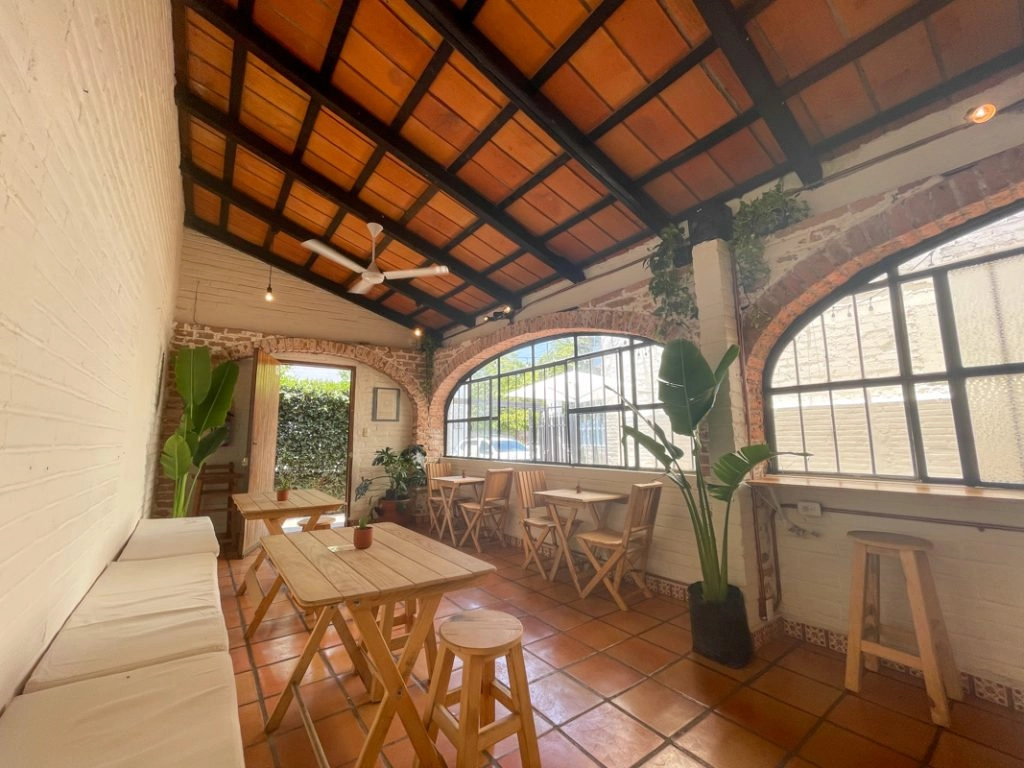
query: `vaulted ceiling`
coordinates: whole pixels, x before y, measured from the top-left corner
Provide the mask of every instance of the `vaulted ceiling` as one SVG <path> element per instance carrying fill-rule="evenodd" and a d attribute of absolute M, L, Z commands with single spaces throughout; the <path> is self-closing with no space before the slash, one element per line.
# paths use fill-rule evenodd
<path fill-rule="evenodd" d="M 728 200 L 791 171 L 808 185 L 822 179 L 821 161 L 1024 64 L 1024 4 L 1015 0 L 457 0 L 172 0 L 186 225 L 403 325 L 439 332 L 464 325 L 504 304 L 517 309 L 524 295 L 557 281 L 581 282 L 590 267 L 652 236 L 667 223 L 685 220 L 710 201 Z M 315 238 L 362 265 L 370 260 L 370 221 L 385 225 L 376 249 L 381 269 L 402 270 L 437 264 L 448 266 L 448 275 L 386 281 L 363 295 L 347 293 L 359 275 L 301 245 Z"/>

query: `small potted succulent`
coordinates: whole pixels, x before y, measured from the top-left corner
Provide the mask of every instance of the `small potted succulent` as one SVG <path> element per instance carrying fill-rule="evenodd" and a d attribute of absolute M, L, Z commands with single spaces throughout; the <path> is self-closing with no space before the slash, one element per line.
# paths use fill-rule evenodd
<path fill-rule="evenodd" d="M 277 501 L 287 501 L 292 484 L 290 474 L 285 471 L 281 471 L 279 474 L 279 478 L 277 484 Z"/>
<path fill-rule="evenodd" d="M 356 528 L 353 531 L 353 542 L 356 549 L 366 549 L 372 544 L 373 532 L 373 528 L 369 524 L 370 517 L 368 513 L 359 518 Z"/>

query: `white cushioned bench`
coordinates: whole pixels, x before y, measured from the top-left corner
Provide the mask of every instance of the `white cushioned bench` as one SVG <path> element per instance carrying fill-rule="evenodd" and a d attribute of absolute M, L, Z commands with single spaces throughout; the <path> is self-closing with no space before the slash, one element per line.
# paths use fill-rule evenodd
<path fill-rule="evenodd" d="M 188 518 L 141 518 L 117 560 L 121 561 L 153 559 L 191 554 L 208 553 L 215 557 L 219 556 L 220 548 L 212 522 L 209 517 L 192 517 Z"/>
<path fill-rule="evenodd" d="M 0 764 L 13 768 L 183 768 L 244 768 L 234 677 L 229 654 L 217 652 L 178 659 L 125 672 L 98 677 L 15 697 L 0 718 Z"/>

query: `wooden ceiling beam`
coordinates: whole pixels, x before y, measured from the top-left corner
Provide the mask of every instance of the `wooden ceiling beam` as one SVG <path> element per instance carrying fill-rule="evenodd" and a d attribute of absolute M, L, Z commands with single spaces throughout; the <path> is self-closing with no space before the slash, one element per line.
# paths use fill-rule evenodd
<path fill-rule="evenodd" d="M 353 99 L 348 96 L 269 35 L 251 23 L 243 23 L 236 11 L 225 4 L 211 0 L 171 0 L 184 4 L 268 64 L 308 96 L 317 98 L 328 108 L 374 141 L 382 145 L 392 154 L 430 182 L 438 185 L 447 194 L 505 236 L 549 265 L 563 277 L 575 283 L 584 280 L 583 271 L 566 258 L 552 252 L 520 223 L 498 209 L 467 183 L 447 172 L 445 168 L 408 140 L 390 130 L 388 126 Z"/>
<path fill-rule="evenodd" d="M 274 231 L 286 234 L 301 242 L 311 239 L 321 240 L 322 235 L 307 229 L 227 184 L 217 177 L 191 163 L 182 163 L 181 172 L 200 186 L 220 196 L 225 207 L 229 204 L 263 221 Z M 390 289 L 407 296 L 421 306 L 440 312 L 454 321 L 467 327 L 472 327 L 475 323 L 473 316 L 452 309 L 432 296 L 402 281 L 388 281 L 384 284 Z M 357 263 L 361 262 L 360 257 L 332 243 L 332 247 Z M 304 266 L 301 276 L 305 278 L 317 274 Z"/>
<path fill-rule="evenodd" d="M 812 184 L 822 179 L 822 168 L 811 146 L 782 97 L 769 72 L 746 32 L 743 21 L 738 17 L 730 5 L 719 0 L 693 0 L 717 44 L 731 64 L 777 142 L 803 183 Z"/>
<path fill-rule="evenodd" d="M 649 228 L 657 232 L 670 221 L 668 215 L 646 192 L 635 187 L 631 179 L 599 149 L 546 97 L 535 89 L 528 79 L 491 41 L 472 25 L 465 22 L 450 3 L 435 3 L 430 0 L 406 0 L 410 5 L 465 56 L 527 115 L 561 144 L 564 150 L 581 164 L 600 181 Z"/>
<path fill-rule="evenodd" d="M 544 63 L 530 79 L 533 86 L 538 89 L 560 69 L 625 2 L 625 0 L 603 0 L 556 51 Z"/>
<path fill-rule="evenodd" d="M 186 213 L 184 225 L 235 249 L 283 272 L 291 275 L 349 302 L 375 313 L 383 318 L 407 328 L 413 329 L 418 326 L 413 319 L 404 314 L 393 311 L 359 295 L 348 294 L 335 283 L 323 277 L 307 271 L 303 267 L 275 254 L 268 249 L 253 244 L 242 238 L 205 221 L 192 213 Z"/>
<path fill-rule="evenodd" d="M 292 175 L 299 181 L 327 199 L 365 221 L 386 221 L 385 229 L 396 240 L 434 262 L 448 266 L 451 272 L 503 303 L 517 308 L 521 306 L 520 297 L 481 275 L 470 267 L 393 220 L 387 218 L 379 211 L 311 168 L 302 164 L 250 129 L 237 122 L 232 122 L 219 110 L 183 88 L 178 88 L 175 93 L 179 107 L 207 123 L 263 160 Z"/>

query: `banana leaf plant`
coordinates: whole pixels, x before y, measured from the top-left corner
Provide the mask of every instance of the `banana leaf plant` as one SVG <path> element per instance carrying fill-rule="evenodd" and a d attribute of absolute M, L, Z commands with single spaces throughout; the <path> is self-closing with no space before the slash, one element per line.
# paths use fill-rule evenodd
<path fill-rule="evenodd" d="M 233 362 L 224 362 L 213 369 L 209 349 L 205 347 L 187 347 L 178 351 L 175 358 L 175 387 L 183 402 L 184 410 L 177 429 L 165 442 L 161 456 L 161 465 L 165 474 L 175 482 L 175 491 L 172 509 L 172 517 L 184 517 L 189 509 L 199 472 L 206 461 L 223 443 L 229 432 L 225 424 L 238 376 L 238 366 Z"/>
<path fill-rule="evenodd" d="M 702 573 L 702 591 L 705 602 L 721 603 L 726 600 L 728 585 L 728 549 L 729 519 L 734 493 L 747 475 L 759 464 L 780 454 L 763 444 L 748 445 L 720 457 L 712 466 L 712 473 L 717 482 L 709 481 L 698 467 L 692 484 L 679 461 L 686 453 L 670 439 L 662 427 L 630 405 L 634 413 L 645 423 L 652 435 L 630 426 L 624 427 L 623 443 L 631 438 L 652 454 L 665 471 L 666 475 L 681 491 L 693 526 Z M 715 403 L 720 387 L 740 350 L 734 345 L 729 347 L 714 371 L 695 345 L 685 340 L 674 340 L 665 345 L 659 371 L 659 398 L 663 411 L 670 420 L 672 432 L 690 437 L 693 456 L 700 457 L 702 448 L 700 428 Z M 720 545 L 713 516 L 712 497 L 726 504 Z"/>

